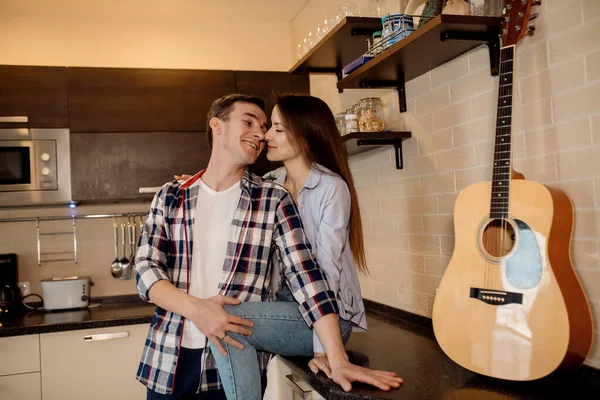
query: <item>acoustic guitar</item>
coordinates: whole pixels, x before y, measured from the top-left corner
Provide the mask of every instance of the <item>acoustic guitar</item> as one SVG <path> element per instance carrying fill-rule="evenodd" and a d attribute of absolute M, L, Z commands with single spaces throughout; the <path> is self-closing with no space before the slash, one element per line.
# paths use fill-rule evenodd
<path fill-rule="evenodd" d="M 589 352 L 593 334 L 591 312 L 584 292 L 571 263 L 570 250 L 574 216 L 572 203 L 567 195 L 559 190 L 524 178 L 512 168 L 512 139 L 513 89 L 517 42 L 534 29 L 530 21 L 536 17 L 531 10 L 541 1 L 525 0 L 506 0 L 501 48 L 496 131 L 492 177 L 492 181 L 476 183 L 464 189 L 457 198 L 454 209 L 455 247 L 435 297 L 432 318 L 435 336 L 442 350 L 454 361 L 463 367 L 480 374 L 508 380 L 523 381 L 538 379 L 560 369 L 581 363 Z"/>

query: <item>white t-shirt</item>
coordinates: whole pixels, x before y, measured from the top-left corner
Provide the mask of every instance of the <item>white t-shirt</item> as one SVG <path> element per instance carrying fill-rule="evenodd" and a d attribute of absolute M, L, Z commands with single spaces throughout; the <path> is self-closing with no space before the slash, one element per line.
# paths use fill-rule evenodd
<path fill-rule="evenodd" d="M 198 178 L 199 189 L 195 212 L 192 263 L 189 291 L 190 295 L 199 298 L 208 298 L 218 294 L 218 286 L 223 276 L 223 267 L 229 236 L 230 226 L 241 196 L 241 189 L 239 181 L 226 190 L 216 192 L 205 184 L 202 180 Z M 182 347 L 196 349 L 205 347 L 206 337 L 190 320 L 185 320 L 182 341 Z"/>

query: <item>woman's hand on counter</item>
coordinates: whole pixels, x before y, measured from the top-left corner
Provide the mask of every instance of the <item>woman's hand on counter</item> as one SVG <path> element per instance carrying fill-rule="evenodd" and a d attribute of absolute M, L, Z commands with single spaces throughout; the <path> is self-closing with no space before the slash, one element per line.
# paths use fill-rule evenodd
<path fill-rule="evenodd" d="M 363 382 L 374 386 L 382 390 L 387 391 L 393 388 L 399 388 L 403 381 L 402 378 L 397 377 L 394 372 L 373 370 L 355 365 L 348 361 L 342 361 L 339 365 L 331 366 L 325 353 L 315 353 L 314 357 L 309 362 L 309 367 L 313 373 L 317 374 L 319 370 L 323 371 L 328 377 L 341 386 L 344 391 L 349 392 L 352 388 L 351 382 Z"/>
<path fill-rule="evenodd" d="M 331 377 L 331 368 L 330 370 L 328 359 L 325 353 L 315 353 L 314 358 L 310 360 L 308 364 L 310 369 L 313 373 L 318 374 L 319 370 L 323 371 L 330 379 Z"/>

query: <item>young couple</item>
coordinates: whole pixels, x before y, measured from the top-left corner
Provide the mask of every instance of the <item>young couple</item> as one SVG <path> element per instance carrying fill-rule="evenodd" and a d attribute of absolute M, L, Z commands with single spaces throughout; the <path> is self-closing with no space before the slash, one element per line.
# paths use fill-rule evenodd
<path fill-rule="evenodd" d="M 348 392 L 352 382 L 364 382 L 384 390 L 398 387 L 402 381 L 392 372 L 370 370 L 351 364 L 343 348 L 352 331 L 366 331 L 366 319 L 356 270 L 367 272 L 358 202 L 346 156 L 332 113 L 323 101 L 312 96 L 287 95 L 278 97 L 271 118 L 272 126 L 268 131 L 263 101 L 257 97 L 234 94 L 220 98 L 213 103 L 207 117 L 207 133 L 212 149 L 208 167 L 194 176 L 165 184 L 155 196 L 139 242 L 135 262 L 136 282 L 141 297 L 157 305 L 148 333 L 137 377 L 147 388 L 147 399 L 261 399 L 266 385 L 265 372 L 271 353 L 293 356 L 314 356 L 309 365 L 314 374 L 321 370 Z M 250 172 L 247 167 L 255 162 L 266 143 L 269 161 L 282 161 L 285 165 L 262 178 Z"/>

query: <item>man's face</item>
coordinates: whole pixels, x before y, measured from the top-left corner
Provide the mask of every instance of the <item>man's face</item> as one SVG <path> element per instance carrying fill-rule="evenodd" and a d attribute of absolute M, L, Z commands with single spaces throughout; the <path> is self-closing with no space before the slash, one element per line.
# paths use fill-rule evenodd
<path fill-rule="evenodd" d="M 220 146 L 228 156 L 241 165 L 249 165 L 255 162 L 264 147 L 264 138 L 267 128 L 267 123 L 266 116 L 262 109 L 255 104 L 243 102 L 235 102 L 226 122 L 219 119 L 216 127 L 213 127 L 213 135 L 216 144 Z"/>

